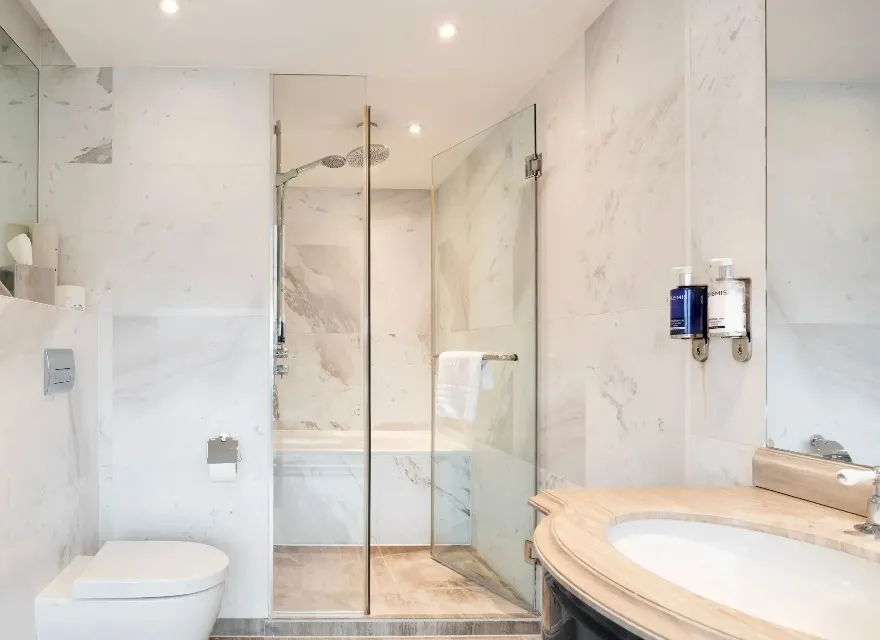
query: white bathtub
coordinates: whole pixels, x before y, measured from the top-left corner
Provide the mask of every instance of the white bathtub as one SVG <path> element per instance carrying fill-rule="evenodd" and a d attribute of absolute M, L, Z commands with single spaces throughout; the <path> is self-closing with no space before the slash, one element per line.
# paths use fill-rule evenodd
<path fill-rule="evenodd" d="M 299 430 L 277 430 L 275 434 L 274 543 L 286 545 L 358 545 L 363 543 L 364 432 Z M 431 433 L 425 431 L 375 431 L 372 436 L 372 543 L 386 545 L 429 545 L 431 537 Z M 436 467 L 438 484 L 435 490 L 436 540 L 445 544 L 470 544 L 470 453 L 450 438 L 438 437 Z"/>

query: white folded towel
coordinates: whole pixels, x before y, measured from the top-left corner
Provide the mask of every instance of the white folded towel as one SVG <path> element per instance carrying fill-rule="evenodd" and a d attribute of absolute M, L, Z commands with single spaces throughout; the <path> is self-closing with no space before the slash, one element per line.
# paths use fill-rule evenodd
<path fill-rule="evenodd" d="M 435 400 L 435 413 L 436 417 L 464 420 L 471 424 L 476 420 L 479 396 L 481 388 L 492 389 L 491 369 L 486 366 L 487 362 L 483 360 L 484 352 L 451 351 L 440 353 L 438 360 Z"/>

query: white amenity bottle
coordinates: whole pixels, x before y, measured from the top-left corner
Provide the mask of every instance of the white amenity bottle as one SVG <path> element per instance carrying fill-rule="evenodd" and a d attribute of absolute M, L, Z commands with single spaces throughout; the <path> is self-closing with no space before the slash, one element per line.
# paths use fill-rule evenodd
<path fill-rule="evenodd" d="M 728 258 L 717 258 L 709 261 L 713 264 L 718 264 L 717 278 L 710 282 L 708 296 L 708 332 L 711 337 L 738 338 L 747 336 L 746 286 L 744 281 L 733 278 L 732 269 L 732 260 Z"/>

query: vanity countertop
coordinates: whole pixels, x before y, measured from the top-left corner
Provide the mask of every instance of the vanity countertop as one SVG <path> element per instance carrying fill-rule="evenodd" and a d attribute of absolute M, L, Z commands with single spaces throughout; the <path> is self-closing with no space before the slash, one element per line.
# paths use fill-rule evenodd
<path fill-rule="evenodd" d="M 532 499 L 531 504 L 547 516 L 535 530 L 534 545 L 541 563 L 566 589 L 599 612 L 644 638 L 747 638 L 751 640 L 814 637 L 751 616 L 697 595 L 667 581 L 624 556 L 609 542 L 608 531 L 612 525 L 636 519 L 666 518 L 732 525 L 787 537 L 845 551 L 875 561 L 880 561 L 880 540 L 850 533 L 853 525 L 865 521 L 862 517 L 756 487 L 728 488 L 644 488 L 589 490 L 547 490 Z"/>

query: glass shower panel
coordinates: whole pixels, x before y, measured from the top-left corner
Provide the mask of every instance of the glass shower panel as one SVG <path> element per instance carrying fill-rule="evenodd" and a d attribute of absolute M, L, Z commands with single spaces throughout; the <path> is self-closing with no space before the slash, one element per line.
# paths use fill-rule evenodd
<path fill-rule="evenodd" d="M 365 208 L 364 171 L 344 161 L 349 152 L 363 146 L 363 116 L 367 84 L 362 77 L 275 76 L 273 83 L 274 117 L 281 123 L 281 173 L 301 166 L 300 172 L 288 182 L 284 195 L 284 284 L 285 346 L 289 354 L 276 362 L 289 367 L 289 374 L 276 376 L 277 402 L 274 439 L 274 610 L 277 615 L 362 615 L 366 608 L 369 569 L 366 551 L 366 496 L 368 471 L 364 367 Z"/>
<path fill-rule="evenodd" d="M 434 354 L 455 350 L 481 351 L 517 359 L 485 361 L 483 387 L 474 421 L 434 417 L 432 455 L 433 484 L 432 517 L 432 554 L 435 559 L 525 608 L 534 609 L 534 567 L 523 561 L 523 543 L 534 531 L 535 515 L 527 500 L 536 493 L 536 180 L 526 177 L 526 159 L 536 153 L 535 112 L 534 105 L 433 158 L 433 268 Z"/>

